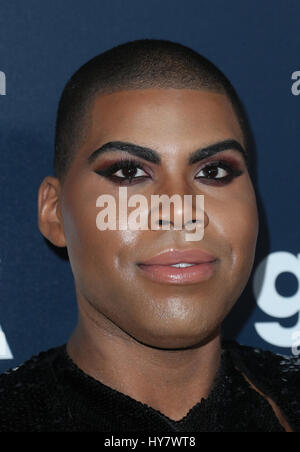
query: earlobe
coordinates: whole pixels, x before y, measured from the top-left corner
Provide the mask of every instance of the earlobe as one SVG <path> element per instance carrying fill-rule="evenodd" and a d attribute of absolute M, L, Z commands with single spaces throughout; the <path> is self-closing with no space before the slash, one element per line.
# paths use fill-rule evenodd
<path fill-rule="evenodd" d="M 38 192 L 38 226 L 41 234 L 53 244 L 59 247 L 65 247 L 66 243 L 64 231 L 63 221 L 61 213 L 60 204 L 61 186 L 59 180 L 56 178 L 51 176 L 47 176 L 40 185 Z"/>

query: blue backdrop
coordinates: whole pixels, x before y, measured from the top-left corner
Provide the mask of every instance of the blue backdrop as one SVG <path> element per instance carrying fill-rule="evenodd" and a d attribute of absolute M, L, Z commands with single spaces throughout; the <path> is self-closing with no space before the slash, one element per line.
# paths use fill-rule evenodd
<path fill-rule="evenodd" d="M 75 325 L 77 313 L 73 276 L 68 262 L 62 259 L 40 234 L 37 224 L 37 191 L 43 177 L 52 173 L 55 114 L 60 94 L 68 78 L 80 65 L 97 54 L 117 44 L 140 38 L 168 39 L 190 46 L 215 62 L 234 84 L 246 107 L 256 141 L 257 163 L 255 182 L 257 187 L 261 227 L 255 263 L 251 278 L 239 302 L 226 321 L 224 333 L 228 338 L 236 338 L 239 342 L 290 355 L 300 353 L 300 294 L 299 231 L 300 153 L 299 149 L 300 73 L 300 37 L 299 30 L 300 2 L 296 0 L 259 1 L 217 0 L 91 0 L 87 1 L 65 0 L 2 0 L 0 6 L 0 143 L 1 161 L 0 184 L 1 195 L 0 252 L 0 371 L 18 365 L 33 354 L 66 341 Z"/>

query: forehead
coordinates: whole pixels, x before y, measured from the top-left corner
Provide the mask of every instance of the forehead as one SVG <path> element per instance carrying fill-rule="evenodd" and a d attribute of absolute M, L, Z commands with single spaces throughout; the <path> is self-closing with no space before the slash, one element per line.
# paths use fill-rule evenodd
<path fill-rule="evenodd" d="M 219 139 L 235 138 L 244 144 L 242 132 L 230 101 L 226 95 L 209 91 L 185 89 L 171 89 L 164 89 L 126 90 L 107 94 L 101 94 L 95 97 L 89 112 L 88 129 L 86 145 L 90 148 L 100 145 L 103 140 L 132 140 L 141 144 L 154 144 L 157 148 L 167 146 L 208 144 Z"/>

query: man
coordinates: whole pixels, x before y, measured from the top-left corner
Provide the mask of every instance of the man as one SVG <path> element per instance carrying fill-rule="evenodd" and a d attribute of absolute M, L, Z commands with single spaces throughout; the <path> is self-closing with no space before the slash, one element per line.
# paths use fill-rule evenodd
<path fill-rule="evenodd" d="M 75 284 L 79 315 L 77 327 L 66 345 L 43 353 L 15 371 L 1 377 L 0 386 L 6 390 L 1 403 L 0 425 L 2 430 L 59 431 L 297 431 L 299 424 L 298 360 L 221 341 L 222 322 L 241 295 L 250 275 L 254 259 L 258 229 L 256 198 L 249 171 L 251 153 L 247 123 L 236 93 L 224 75 L 208 60 L 182 45 L 160 40 L 140 40 L 118 46 L 94 58 L 79 69 L 66 85 L 60 101 L 57 119 L 54 167 L 56 177 L 48 176 L 41 183 L 38 196 L 39 226 L 41 233 L 57 247 L 67 247 Z M 191 243 L 186 240 L 187 223 L 177 230 L 174 225 L 183 212 L 173 209 L 168 219 L 159 212 L 156 228 L 141 229 L 123 228 L 100 230 L 96 219 L 100 211 L 97 199 L 104 194 L 115 200 L 116 216 L 120 216 L 120 187 L 126 187 L 128 196 L 140 195 L 147 201 L 156 195 L 203 196 L 202 223 L 203 239 Z M 192 224 L 196 224 L 198 210 L 192 202 Z M 144 217 L 148 225 L 154 211 L 150 209 Z M 162 228 L 166 221 L 170 229 Z"/>

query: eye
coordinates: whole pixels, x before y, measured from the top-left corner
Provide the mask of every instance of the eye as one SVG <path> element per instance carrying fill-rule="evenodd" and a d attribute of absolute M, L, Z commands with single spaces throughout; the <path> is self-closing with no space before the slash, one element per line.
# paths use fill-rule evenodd
<path fill-rule="evenodd" d="M 113 182 L 119 184 L 128 184 L 136 183 L 145 179 L 150 178 L 148 174 L 144 169 L 141 164 L 133 160 L 125 160 L 114 163 L 108 167 L 96 170 L 96 173 L 107 178 Z"/>
<path fill-rule="evenodd" d="M 197 174 L 202 174 L 201 176 L 197 176 L 198 179 L 198 177 L 202 177 L 212 179 L 221 179 L 225 177 L 229 174 L 228 170 L 227 170 L 219 164 L 218 165 L 214 164 L 210 164 L 212 165 L 208 165 L 201 170 Z"/>
<path fill-rule="evenodd" d="M 140 177 L 146 175 L 145 171 L 137 166 L 133 166 L 129 167 L 125 167 L 121 169 L 115 173 L 113 174 L 117 177 L 119 177 L 123 179 L 131 179 L 136 177 Z"/>
<path fill-rule="evenodd" d="M 207 166 L 198 173 L 199 175 L 201 172 L 205 175 L 200 177 L 214 178 L 218 178 L 216 179 L 222 178 L 228 175 L 228 173 L 224 168 L 213 166 Z"/>
<path fill-rule="evenodd" d="M 212 162 L 208 164 L 199 171 L 196 175 L 196 179 L 206 183 L 215 184 L 225 184 L 229 183 L 234 179 L 239 176 L 244 172 L 237 168 L 235 164 L 232 164 L 226 161 L 215 161 L 217 162 Z"/>

